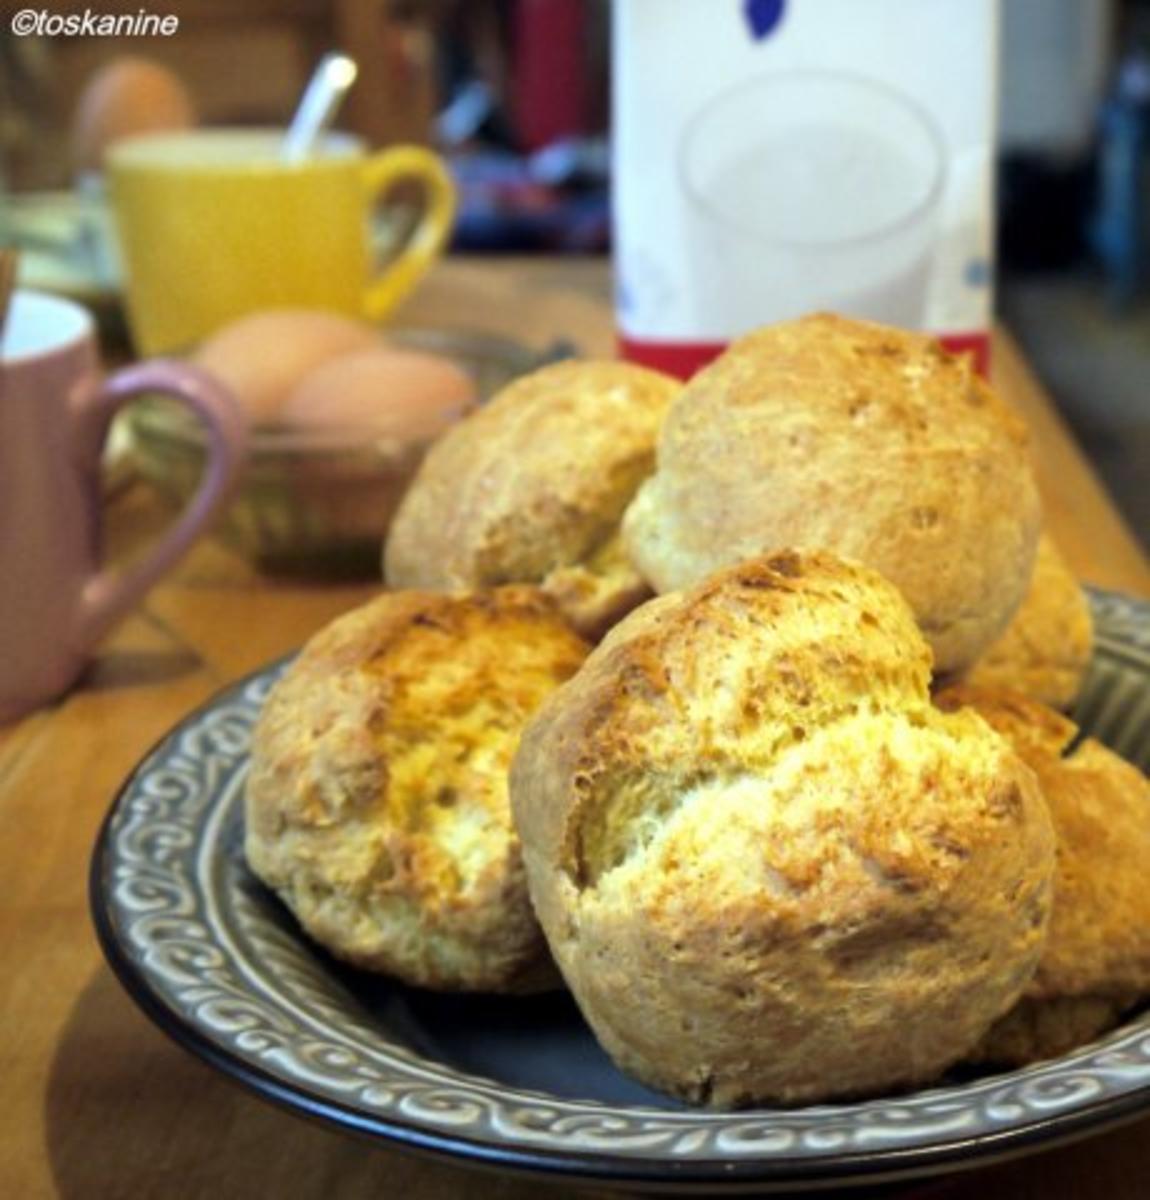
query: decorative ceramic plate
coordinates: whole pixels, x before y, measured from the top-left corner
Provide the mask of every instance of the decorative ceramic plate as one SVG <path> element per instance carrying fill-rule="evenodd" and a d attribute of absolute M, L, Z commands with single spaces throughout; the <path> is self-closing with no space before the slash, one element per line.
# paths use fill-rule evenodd
<path fill-rule="evenodd" d="M 1150 1012 L 1057 1061 L 1006 1074 L 949 1081 L 927 1091 L 866 1102 L 727 1114 L 689 1110 L 628 1081 L 610 1064 L 566 995 L 525 999 L 434 996 L 338 966 L 303 937 L 289 914 L 248 872 L 242 854 L 242 801 L 252 726 L 282 664 L 260 672 L 219 695 L 169 734 L 130 777 L 109 815 L 93 856 L 92 899 L 97 928 L 110 963 L 141 1007 L 175 1039 L 248 1087 L 296 1111 L 390 1143 L 508 1169 L 652 1190 L 774 1191 L 863 1184 L 937 1174 L 1025 1151 L 1108 1126 L 1150 1108 Z M 1150 757 L 1150 603 L 1095 592 L 1098 651 L 1078 714 L 1085 728 L 1146 770 Z"/>

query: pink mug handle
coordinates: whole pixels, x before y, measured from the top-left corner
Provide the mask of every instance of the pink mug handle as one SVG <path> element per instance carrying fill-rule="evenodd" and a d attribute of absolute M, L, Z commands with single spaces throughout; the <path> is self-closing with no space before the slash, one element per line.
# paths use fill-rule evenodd
<path fill-rule="evenodd" d="M 186 364 L 168 360 L 157 360 L 119 370 L 80 400 L 80 426 L 92 428 L 95 436 L 81 442 L 95 456 L 94 471 L 96 475 L 108 428 L 116 411 L 142 394 L 161 392 L 172 395 L 190 407 L 204 425 L 207 436 L 207 454 L 203 477 L 197 490 L 174 523 L 142 560 L 123 572 L 101 569 L 86 582 L 80 600 L 76 649 L 86 651 L 123 616 L 153 584 L 177 562 L 223 505 L 243 466 L 247 451 L 247 421 L 239 404 L 230 393 L 206 373 Z"/>

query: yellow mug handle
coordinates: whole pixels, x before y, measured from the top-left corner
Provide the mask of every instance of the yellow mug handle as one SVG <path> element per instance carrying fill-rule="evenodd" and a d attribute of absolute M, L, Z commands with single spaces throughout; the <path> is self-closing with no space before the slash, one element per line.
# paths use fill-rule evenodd
<path fill-rule="evenodd" d="M 401 181 L 414 180 L 422 186 L 425 202 L 419 221 L 398 254 L 384 266 L 379 277 L 369 284 L 365 297 L 365 311 L 371 319 L 380 319 L 388 315 L 411 290 L 436 261 L 449 239 L 456 210 L 456 193 L 454 184 L 441 158 L 431 151 L 417 145 L 398 145 L 383 150 L 369 157 L 364 167 L 365 183 L 372 200 L 376 201 Z"/>

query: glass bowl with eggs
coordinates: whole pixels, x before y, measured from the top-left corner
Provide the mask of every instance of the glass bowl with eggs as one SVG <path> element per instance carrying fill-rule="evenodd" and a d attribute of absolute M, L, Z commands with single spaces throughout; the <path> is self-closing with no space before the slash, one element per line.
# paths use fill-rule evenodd
<path fill-rule="evenodd" d="M 185 357 L 225 383 L 245 407 L 252 427 L 249 461 L 240 485 L 218 528 L 219 535 L 264 571 L 282 574 L 360 577 L 378 574 L 382 542 L 396 508 L 428 448 L 440 434 L 512 379 L 564 354 L 562 346 L 541 352 L 496 335 L 449 329 L 379 328 L 329 313 L 284 309 L 243 317 L 218 331 Z M 138 472 L 172 502 L 182 504 L 195 489 L 204 464 L 204 429 L 183 408 L 159 396 L 144 398 L 127 416 Z"/>

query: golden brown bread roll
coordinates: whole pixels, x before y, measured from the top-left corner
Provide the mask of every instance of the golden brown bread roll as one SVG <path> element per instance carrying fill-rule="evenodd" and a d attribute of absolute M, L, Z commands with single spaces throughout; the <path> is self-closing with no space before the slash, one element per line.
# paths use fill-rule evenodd
<path fill-rule="evenodd" d="M 1018 1067 L 1060 1056 L 1093 1040 L 1115 1025 L 1137 998 L 1134 994 L 1114 995 L 1054 996 L 1041 1000 L 1025 996 L 1004 1016 L 997 1021 L 967 1057 L 970 1062 L 981 1066 Z"/>
<path fill-rule="evenodd" d="M 1045 532 L 1041 535 L 1029 588 L 1022 604 L 1002 636 L 977 660 L 963 678 L 965 683 L 979 687 L 1007 688 L 1056 708 L 1070 708 L 1077 697 L 1092 659 L 1093 644 L 1093 623 L 1088 599 L 1049 535 Z"/>
<path fill-rule="evenodd" d="M 897 585 L 911 604 L 942 673 L 966 668 L 1004 629 L 1026 593 L 1040 524 L 1039 500 L 1028 462 L 1023 428 L 975 373 L 968 358 L 952 356 L 929 337 L 825 314 L 762 328 L 737 340 L 712 365 L 698 374 L 672 403 L 659 436 L 657 471 L 642 487 L 624 518 L 624 540 L 632 560 L 658 592 L 683 587 L 724 564 L 785 547 L 824 548 L 870 565 Z"/>
<path fill-rule="evenodd" d="M 308 933 L 341 959 L 427 988 L 521 992 L 554 982 L 553 968 L 530 907 L 517 838 L 510 817 L 505 775 L 523 725 L 544 697 L 579 667 L 587 648 L 535 588 L 509 587 L 486 594 L 451 596 L 390 592 L 335 621 L 310 641 L 271 693 L 256 728 L 246 799 L 246 852 L 253 871 L 280 895 Z"/>
<path fill-rule="evenodd" d="M 1007 690 L 956 686 L 941 692 L 937 701 L 943 709 L 970 706 L 1011 742 L 1036 775 L 1053 819 L 1058 848 L 1053 907 L 1046 944 L 1036 972 L 1021 1001 L 995 1025 L 970 1055 L 972 1059 L 1014 1065 L 1056 1056 L 1102 1033 L 1130 1005 L 1150 993 L 1150 784 L 1140 771 L 1095 740 L 1087 738 L 1071 748 L 1079 732 L 1071 720 L 1042 705 Z"/>
<path fill-rule="evenodd" d="M 975 713 L 941 714 L 930 705 L 930 653 L 898 591 L 871 570 L 820 554 L 785 553 L 728 568 L 688 591 L 653 599 L 616 626 L 574 677 L 548 700 L 529 724 L 512 765 L 511 794 L 533 901 L 557 962 L 593 1030 L 619 1066 L 655 1088 L 718 1108 L 760 1101 L 798 1102 L 881 1091 L 930 1079 L 963 1055 L 1021 993 L 1038 960 L 1048 912 L 1054 848 L 1049 819 L 1032 774 Z"/>
<path fill-rule="evenodd" d="M 391 527 L 385 551 L 384 574 L 392 586 L 448 590 L 516 582 L 537 583 L 551 593 L 578 631 L 594 639 L 651 592 L 621 551 L 617 523 L 640 482 L 653 470 L 655 436 L 667 405 L 681 385 L 660 373 L 626 363 L 570 361 L 549 366 L 516 381 L 446 434 L 428 454 Z"/>

